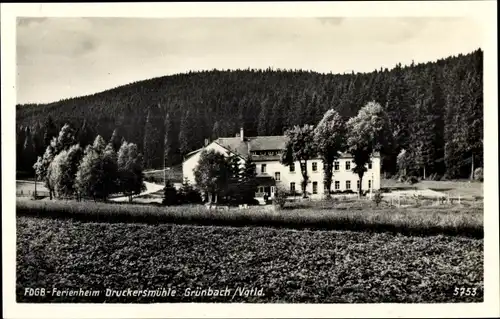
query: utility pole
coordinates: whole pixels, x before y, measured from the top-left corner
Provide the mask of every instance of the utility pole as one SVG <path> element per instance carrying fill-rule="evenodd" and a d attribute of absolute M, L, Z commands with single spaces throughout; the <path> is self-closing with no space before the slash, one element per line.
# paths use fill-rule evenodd
<path fill-rule="evenodd" d="M 472 153 L 472 157 L 471 168 L 471 178 L 469 179 L 474 180 L 474 153 Z"/>
<path fill-rule="evenodd" d="M 164 149 L 163 158 L 163 164 L 164 186 L 168 185 L 167 184 L 166 171 L 166 160 L 165 151 Z"/>

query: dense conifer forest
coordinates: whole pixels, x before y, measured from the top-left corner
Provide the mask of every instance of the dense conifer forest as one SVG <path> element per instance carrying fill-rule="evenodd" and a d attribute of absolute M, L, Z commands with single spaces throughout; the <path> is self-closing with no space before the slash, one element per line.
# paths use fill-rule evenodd
<path fill-rule="evenodd" d="M 420 168 L 425 167 L 427 175 L 435 174 L 449 178 L 470 177 L 472 166 L 481 168 L 483 161 L 483 52 L 479 49 L 471 53 L 449 57 L 426 63 L 403 66 L 399 64 L 391 69 L 380 69 L 369 73 L 323 74 L 299 70 L 268 69 L 264 70 L 215 70 L 172 75 L 133 83 L 91 95 L 63 100 L 47 104 L 16 105 L 17 170 L 30 172 L 37 156 L 41 156 L 51 140 L 65 123 L 69 123 L 77 132 L 77 138 L 83 148 L 92 142 L 98 133 L 108 141 L 120 139 L 136 143 L 144 155 L 144 165 L 148 168 L 162 168 L 165 131 L 168 127 L 168 165 L 180 164 L 183 155 L 202 146 L 205 139 L 236 135 L 242 125 L 247 136 L 262 135 L 282 135 L 285 129 L 297 125 L 309 124 L 316 125 L 328 109 L 333 108 L 346 120 L 354 115 L 369 101 L 379 102 L 388 113 L 394 138 L 383 162 L 383 171 L 389 174 L 397 173 L 397 155 L 405 149 L 416 175 L 422 175 Z"/>

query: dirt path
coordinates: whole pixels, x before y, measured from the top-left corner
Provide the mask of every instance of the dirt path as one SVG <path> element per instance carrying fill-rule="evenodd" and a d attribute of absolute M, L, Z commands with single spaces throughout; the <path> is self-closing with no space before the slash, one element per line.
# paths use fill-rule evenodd
<path fill-rule="evenodd" d="M 148 182 L 144 182 L 146 186 L 146 191 L 143 192 L 132 197 L 136 197 L 156 192 L 163 189 L 164 187 L 165 186 L 153 183 Z M 129 197 L 127 196 L 121 196 L 123 197 L 118 197 L 109 199 L 110 201 L 119 202 L 124 202 L 129 200 Z"/>

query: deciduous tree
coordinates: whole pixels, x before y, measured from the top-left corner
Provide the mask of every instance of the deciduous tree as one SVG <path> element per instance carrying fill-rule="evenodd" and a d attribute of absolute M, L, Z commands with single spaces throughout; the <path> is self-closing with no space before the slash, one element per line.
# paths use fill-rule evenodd
<path fill-rule="evenodd" d="M 203 150 L 200 155 L 200 158 L 198 164 L 194 170 L 195 181 L 197 186 L 208 196 L 208 202 L 211 203 L 213 197 L 216 204 L 218 200 L 218 196 L 226 189 L 230 174 L 230 167 L 224 155 L 214 150 Z"/>
<path fill-rule="evenodd" d="M 137 145 L 133 143 L 128 143 L 125 141 L 119 149 L 117 162 L 118 166 L 119 186 L 119 191 L 129 197 L 129 201 L 132 202 L 132 196 L 139 193 L 145 189 L 142 161 L 142 154 L 139 153 Z"/>
<path fill-rule="evenodd" d="M 331 109 L 326 112 L 314 131 L 314 136 L 317 147 L 317 153 L 321 158 L 323 163 L 324 177 L 324 188 L 326 196 L 330 198 L 330 193 L 333 175 L 333 164 L 345 147 L 345 139 L 346 131 L 344 122 L 340 115 L 333 109 Z"/>
<path fill-rule="evenodd" d="M 287 140 L 284 151 L 281 156 L 281 163 L 286 166 L 290 166 L 297 161 L 300 163 L 300 167 L 303 179 L 301 183 L 303 197 L 306 198 L 307 196 L 306 188 L 309 181 L 309 177 L 307 167 L 307 162 L 316 156 L 317 150 L 314 135 L 314 126 L 306 124 L 303 127 L 296 126 L 292 129 L 287 130 L 285 133 Z"/>
<path fill-rule="evenodd" d="M 387 139 L 391 135 L 388 118 L 383 108 L 377 102 L 369 102 L 360 110 L 357 116 L 350 119 L 346 125 L 348 133 L 347 144 L 347 148 L 349 152 L 353 157 L 353 162 L 356 164 L 353 170 L 359 177 L 359 195 L 362 196 L 362 184 L 363 176 L 367 169 L 366 166 L 369 163 L 374 152 L 380 152 L 384 150 L 384 145 L 390 144 Z"/>
<path fill-rule="evenodd" d="M 39 156 L 37 161 L 33 167 L 35 170 L 36 176 L 38 181 L 43 181 L 45 186 L 49 191 L 49 195 L 50 199 L 53 199 L 54 192 L 55 186 L 51 181 L 50 177 L 48 173 L 49 167 L 51 163 L 56 155 L 55 147 L 58 140 L 54 137 L 51 143 L 47 147 L 43 155 L 44 156 Z"/>
<path fill-rule="evenodd" d="M 73 128 L 68 124 L 65 124 L 61 129 L 58 135 L 57 139 L 56 148 L 56 152 L 58 153 L 64 150 L 67 150 L 76 143 L 75 132 Z"/>

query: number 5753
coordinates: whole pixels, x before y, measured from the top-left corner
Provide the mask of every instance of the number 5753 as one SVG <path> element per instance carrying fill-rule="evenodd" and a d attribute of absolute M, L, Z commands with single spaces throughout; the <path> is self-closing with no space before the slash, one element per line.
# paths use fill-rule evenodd
<path fill-rule="evenodd" d="M 474 288 L 456 287 L 455 286 L 453 295 L 456 296 L 475 296 L 477 293 L 477 288 Z"/>

